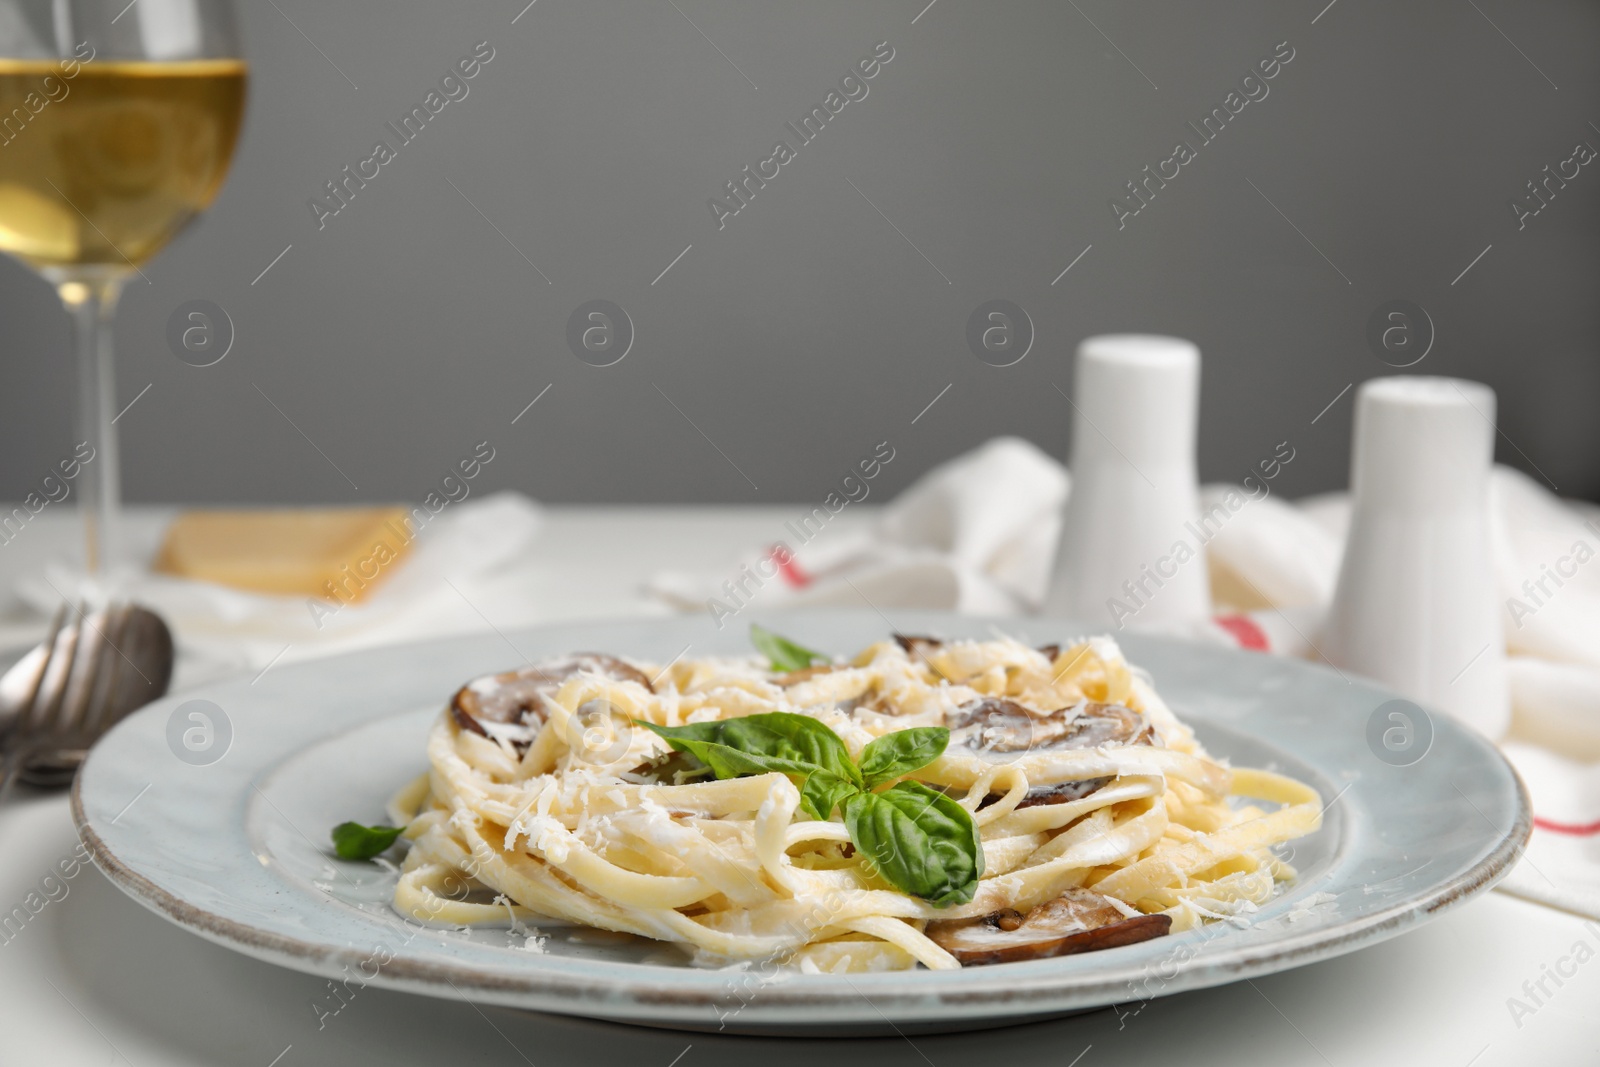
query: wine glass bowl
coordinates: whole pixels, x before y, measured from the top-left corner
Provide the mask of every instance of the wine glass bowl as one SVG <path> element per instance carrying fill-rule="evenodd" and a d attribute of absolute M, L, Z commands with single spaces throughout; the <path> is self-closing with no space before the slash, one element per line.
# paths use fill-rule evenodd
<path fill-rule="evenodd" d="M 120 483 L 115 426 L 111 323 L 121 286 L 210 205 L 226 175 L 241 126 L 248 70 L 240 55 L 230 0 L 0 0 L 0 251 L 12 255 L 53 284 L 74 322 L 78 360 L 78 440 L 95 449 L 79 483 L 86 534 L 86 569 L 93 575 L 120 561 L 117 542 Z"/>
<path fill-rule="evenodd" d="M 0 60 L 0 131 L 9 135 L 19 113 L 31 114 L 30 102 L 42 109 L 8 139 L 0 134 L 0 248 L 43 273 L 68 274 L 76 267 L 100 266 L 127 272 L 145 264 L 184 226 L 209 205 L 225 177 L 242 118 L 246 72 L 239 60 L 163 62 L 102 60 L 96 57 L 85 63 L 74 60 L 75 74 L 67 77 L 59 62 Z"/>

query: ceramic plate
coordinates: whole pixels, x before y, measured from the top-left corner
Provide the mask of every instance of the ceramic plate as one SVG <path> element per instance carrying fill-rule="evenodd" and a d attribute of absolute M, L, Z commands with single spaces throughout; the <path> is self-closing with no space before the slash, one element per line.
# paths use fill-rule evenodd
<path fill-rule="evenodd" d="M 1230 982 L 1328 958 L 1393 936 L 1491 887 L 1506 872 L 1530 835 L 1530 807 L 1515 773 L 1491 744 L 1442 716 L 1391 719 L 1391 693 L 1317 665 L 1151 637 L 1125 636 L 1124 649 L 1216 757 L 1284 772 L 1314 785 L 1328 801 L 1322 830 L 1293 844 L 1300 877 L 1242 927 L 1226 923 L 1099 953 L 949 972 L 918 971 L 853 977 L 692 968 L 669 946 L 594 932 L 554 930 L 539 952 L 511 929 L 429 930 L 402 922 L 388 907 L 393 871 L 332 858 L 327 831 L 347 818 L 380 823 L 388 795 L 424 768 L 424 736 L 449 695 L 466 679 L 550 654 L 591 648 L 666 663 L 678 654 L 747 653 L 745 619 L 720 631 L 705 617 L 558 626 L 385 649 L 291 666 L 165 698 L 125 720 L 95 748 L 76 784 L 73 810 L 81 833 L 112 880 L 141 903 L 195 933 L 241 952 L 303 971 L 429 995 L 679 1028 L 827 1034 L 959 1030 L 1039 1018 Z M 810 647 L 847 652 L 884 637 L 887 622 L 876 613 L 824 612 L 761 619 Z M 1081 631 L 1050 619 L 982 620 L 946 614 L 903 612 L 889 620 L 902 632 L 984 637 L 999 629 L 1033 643 L 1063 640 Z"/>

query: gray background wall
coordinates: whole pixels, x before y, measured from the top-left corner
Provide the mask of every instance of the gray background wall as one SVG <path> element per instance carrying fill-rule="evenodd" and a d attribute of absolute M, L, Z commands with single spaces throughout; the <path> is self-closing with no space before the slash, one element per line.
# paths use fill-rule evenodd
<path fill-rule="evenodd" d="M 128 287 L 118 331 L 121 403 L 151 386 L 122 419 L 127 496 L 134 501 L 327 502 L 417 499 L 483 438 L 498 450 L 479 487 L 517 487 L 551 501 L 806 501 L 819 499 L 878 440 L 899 453 L 874 488 L 891 493 L 927 467 L 998 433 L 1018 433 L 1063 456 L 1074 342 L 1096 331 L 1146 330 L 1190 336 L 1204 349 L 1203 476 L 1233 477 L 1287 439 L 1298 452 L 1278 486 L 1292 495 L 1342 486 L 1348 462 L 1350 394 L 1314 419 L 1350 383 L 1389 372 L 1363 339 L 1368 315 L 1387 299 L 1411 298 L 1429 311 L 1438 339 L 1416 371 L 1483 379 L 1501 394 L 1500 460 L 1541 472 L 1566 495 L 1600 496 L 1599 165 L 1590 165 L 1520 232 L 1507 201 L 1581 139 L 1600 148 L 1600 6 L 1578 0 L 1191 2 L 805 2 L 539 0 L 513 23 L 525 0 L 250 2 L 241 15 L 253 76 L 247 126 L 232 175 L 213 212 Z M 9 260 L 0 265 L 0 498 L 17 498 L 71 448 L 68 326 L 46 286 Z M 896 56 L 845 111 L 720 233 L 705 202 L 884 39 Z M 340 215 L 319 231 L 306 203 L 484 39 L 496 58 Z M 1296 58 L 1120 233 L 1107 203 L 1146 164 L 1155 164 L 1281 40 Z M 172 355 L 163 335 L 174 307 L 200 297 L 224 306 L 237 328 L 234 349 L 219 365 L 195 369 Z M 595 297 L 623 305 L 638 331 L 627 359 L 603 370 L 578 361 L 564 342 L 569 313 Z M 1026 360 L 1005 369 L 980 363 L 963 339 L 969 313 L 993 297 L 1027 310 L 1038 336 Z"/>

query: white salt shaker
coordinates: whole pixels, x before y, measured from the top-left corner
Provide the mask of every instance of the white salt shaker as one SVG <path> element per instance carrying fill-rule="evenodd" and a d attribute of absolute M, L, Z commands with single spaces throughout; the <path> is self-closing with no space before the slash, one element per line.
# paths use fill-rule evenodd
<path fill-rule="evenodd" d="M 1510 716 L 1501 615 L 1491 550 L 1488 491 L 1495 432 L 1496 394 L 1484 384 L 1448 378 L 1404 376 L 1367 381 L 1357 394 L 1352 462 L 1352 514 L 1337 587 L 1320 648 L 1332 663 L 1383 682 L 1428 708 L 1444 710 L 1494 739 L 1506 732 Z"/>
<path fill-rule="evenodd" d="M 1070 489 L 1052 589 L 1043 609 L 1048 613 L 1122 630 L 1127 625 L 1162 626 L 1208 617 L 1211 607 L 1204 545 L 1188 527 L 1199 513 L 1196 460 L 1200 351 L 1188 340 L 1154 335 L 1104 335 L 1088 338 L 1079 344 L 1075 375 Z"/>

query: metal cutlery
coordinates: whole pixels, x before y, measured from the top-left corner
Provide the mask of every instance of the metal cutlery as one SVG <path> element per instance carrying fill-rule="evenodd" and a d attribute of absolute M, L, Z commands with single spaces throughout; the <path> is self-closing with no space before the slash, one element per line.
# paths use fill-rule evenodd
<path fill-rule="evenodd" d="M 171 633 L 159 616 L 134 604 L 115 603 L 91 614 L 83 604 L 73 608 L 63 604 L 53 619 L 46 640 L 22 658 L 0 680 L 0 800 L 16 778 L 45 787 L 68 784 L 94 741 L 128 713 L 165 694 L 170 681 L 175 654 Z"/>

